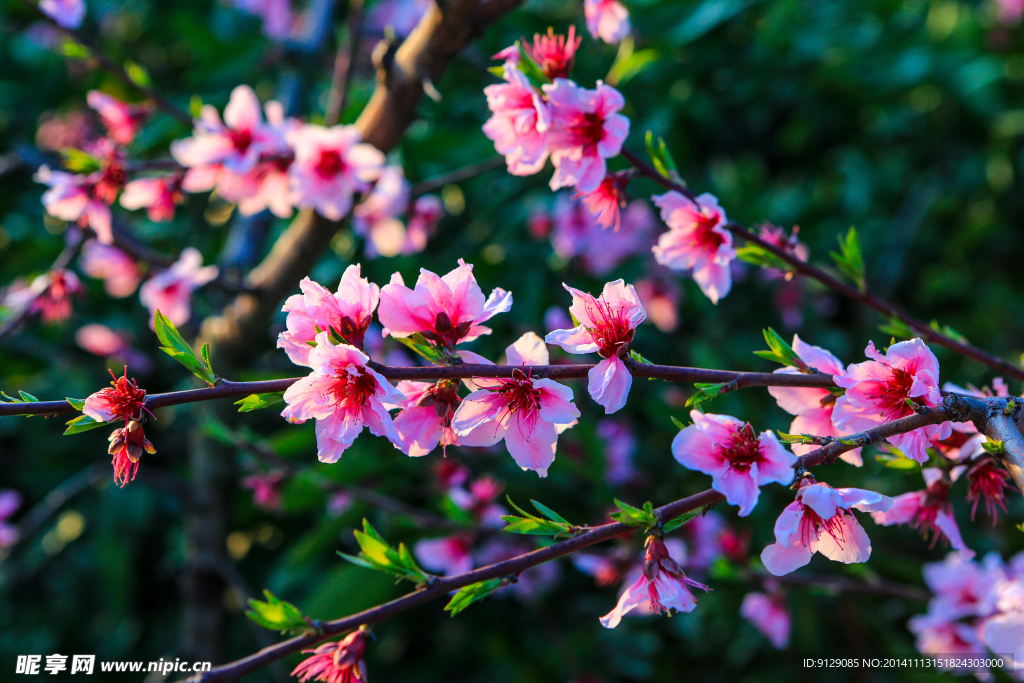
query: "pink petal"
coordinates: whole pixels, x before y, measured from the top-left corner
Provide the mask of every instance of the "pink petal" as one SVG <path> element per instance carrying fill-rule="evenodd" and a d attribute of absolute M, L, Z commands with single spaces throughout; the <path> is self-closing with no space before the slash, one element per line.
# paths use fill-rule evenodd
<path fill-rule="evenodd" d="M 632 375 L 618 356 L 614 356 L 600 362 L 588 372 L 589 384 L 589 392 L 594 401 L 603 406 L 606 414 L 615 413 L 625 405 L 632 382 Z"/>

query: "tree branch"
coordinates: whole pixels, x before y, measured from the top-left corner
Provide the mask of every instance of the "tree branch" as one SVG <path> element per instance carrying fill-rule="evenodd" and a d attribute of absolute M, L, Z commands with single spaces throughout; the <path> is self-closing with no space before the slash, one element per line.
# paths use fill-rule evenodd
<path fill-rule="evenodd" d="M 320 634 L 298 636 L 261 650 L 255 654 L 196 675 L 188 680 L 192 683 L 215 683 L 221 681 L 232 681 L 263 666 L 329 638 L 366 624 L 376 624 L 391 616 L 469 585 L 483 581 L 518 574 L 536 565 L 553 560 L 606 540 L 638 530 L 617 521 L 593 527 L 576 537 L 456 576 L 438 578 L 430 585 L 383 604 L 344 618 L 324 623 Z M 948 420 L 965 419 L 959 403 L 960 397 L 948 397 L 945 404 L 880 426 L 846 438 L 863 444 L 874 443 L 884 438 Z M 721 502 L 725 497 L 716 491 L 709 489 L 655 509 L 655 514 L 665 522 L 686 513 Z M 835 442 L 798 458 L 797 470 L 833 461 L 841 454 L 859 446 Z"/>
<path fill-rule="evenodd" d="M 437 82 L 450 62 L 482 29 L 518 5 L 523 0 L 491 0 L 482 4 L 474 0 L 446 0 L 442 9 L 433 4 L 413 32 L 394 54 L 393 60 L 379 65 L 377 88 L 355 124 L 365 140 L 385 153 L 393 149 L 415 117 L 425 82 Z M 342 225 L 307 210 L 301 212 L 275 244 L 263 262 L 249 274 L 248 283 L 253 292 L 238 296 L 220 316 L 207 319 L 204 323 L 201 336 L 218 347 L 220 353 L 242 357 L 252 350 L 251 340 L 264 334 L 281 301 L 309 271 L 328 247 L 332 238 Z"/>
<path fill-rule="evenodd" d="M 389 380 L 417 380 L 422 381 L 467 379 L 476 377 L 497 378 L 509 378 L 524 373 L 532 377 L 558 379 L 584 378 L 595 365 L 583 364 L 524 366 L 469 364 L 452 366 L 404 367 L 390 367 L 371 362 L 369 366 Z M 821 374 L 749 373 L 732 371 L 644 364 L 630 361 L 626 365 L 634 377 L 653 378 L 686 383 L 694 382 L 727 383 L 733 382 L 744 387 L 773 386 L 827 388 L 835 385 L 832 376 Z M 246 382 L 231 382 L 225 380 L 215 386 L 148 396 L 146 404 L 149 409 L 224 398 L 243 397 L 251 394 L 283 392 L 301 377 Z M 15 415 L 50 415 L 67 414 L 78 412 L 66 401 L 25 402 L 0 403 L 0 417 Z"/>

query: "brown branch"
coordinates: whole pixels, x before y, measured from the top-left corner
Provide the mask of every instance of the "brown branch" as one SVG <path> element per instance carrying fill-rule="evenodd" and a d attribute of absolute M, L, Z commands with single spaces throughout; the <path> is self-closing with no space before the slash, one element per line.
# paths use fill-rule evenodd
<path fill-rule="evenodd" d="M 504 166 L 504 160 L 500 157 L 490 157 L 482 161 L 475 162 L 433 178 L 429 178 L 412 185 L 410 193 L 412 197 L 418 197 L 441 189 L 445 186 L 473 178 Z"/>
<path fill-rule="evenodd" d="M 20 0 L 21 4 L 31 12 L 87 49 L 95 60 L 105 69 L 129 87 L 153 101 L 156 106 L 186 126 L 192 127 L 192 117 L 153 88 L 141 84 L 131 77 L 120 63 L 105 54 L 96 42 L 77 29 L 63 27 L 51 17 L 39 9 L 38 4 L 29 0 Z"/>
<path fill-rule="evenodd" d="M 507 378 L 524 373 L 536 378 L 567 379 L 587 377 L 594 364 L 520 366 L 468 364 L 454 366 L 392 367 L 371 363 L 370 367 L 390 380 L 418 380 L 422 381 L 467 379 L 476 377 Z M 796 374 L 752 373 L 635 363 L 630 360 L 627 365 L 634 377 L 662 379 L 679 382 L 735 383 L 737 387 L 774 386 L 826 388 L 835 386 L 831 376 L 820 374 Z M 151 409 L 210 400 L 284 391 L 301 377 L 246 382 L 232 382 L 224 380 L 215 386 L 148 396 L 146 406 Z M 78 412 L 66 401 L 44 401 L 25 403 L 0 403 L 0 417 L 15 415 L 48 415 L 67 414 Z"/>
<path fill-rule="evenodd" d="M 968 343 L 957 340 L 934 329 L 929 325 L 903 312 L 880 297 L 866 290 L 861 290 L 842 281 L 828 272 L 804 261 L 785 249 L 764 240 L 747 228 L 731 221 L 725 227 L 735 235 L 768 251 L 791 267 L 798 274 L 814 280 L 835 291 L 859 302 L 888 317 L 895 317 L 920 334 L 925 341 L 930 341 L 985 365 L 997 371 L 1019 380 L 1024 380 L 1024 368 L 998 357 Z M 696 199 L 695 194 L 685 186 L 665 177 L 635 154 L 624 148 L 621 153 L 640 172 L 668 189 L 677 191 L 692 200 Z"/>
<path fill-rule="evenodd" d="M 396 146 L 415 117 L 424 89 L 424 82 L 437 82 L 453 58 L 487 26 L 519 4 L 523 0 L 491 0 L 481 3 L 476 0 L 446 0 L 442 9 L 433 4 L 413 32 L 397 50 L 389 62 L 380 64 L 377 86 L 369 102 L 355 123 L 364 140 L 386 153 Z M 263 262 L 250 273 L 246 281 L 253 291 L 239 296 L 218 316 L 205 320 L 201 335 L 224 355 L 243 357 L 255 347 L 250 341 L 263 335 L 280 303 L 325 252 L 342 223 L 331 221 L 307 210 L 301 212 L 277 241 Z"/>
<path fill-rule="evenodd" d="M 338 123 L 344 111 L 349 93 L 351 76 L 361 41 L 361 33 L 360 28 L 364 4 L 363 0 L 350 0 L 348 7 L 348 13 L 346 21 L 348 42 L 346 49 L 339 48 L 334 65 L 331 85 L 324 117 L 324 126 L 332 126 Z"/>
<path fill-rule="evenodd" d="M 617 521 L 594 527 L 574 538 L 456 576 L 438 578 L 429 585 L 399 598 L 347 617 L 324 623 L 320 633 L 295 637 L 259 651 L 252 655 L 196 675 L 188 680 L 192 683 L 214 683 L 220 681 L 233 681 L 243 675 L 328 638 L 367 624 L 376 624 L 391 616 L 474 583 L 507 576 L 516 576 L 528 569 L 606 540 L 638 530 Z M 963 413 L 956 409 L 957 398 L 952 397 L 942 406 L 927 409 L 917 414 L 888 423 L 847 438 L 865 444 L 876 442 L 884 438 L 952 419 L 962 419 Z M 724 500 L 724 495 L 709 489 L 655 509 L 656 515 L 666 521 Z M 859 446 L 835 442 L 798 458 L 797 470 L 832 461 L 841 454 Z"/>

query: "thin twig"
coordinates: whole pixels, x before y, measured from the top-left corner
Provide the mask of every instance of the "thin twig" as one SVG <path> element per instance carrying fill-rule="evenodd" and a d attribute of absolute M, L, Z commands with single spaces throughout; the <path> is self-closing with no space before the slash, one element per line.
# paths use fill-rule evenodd
<path fill-rule="evenodd" d="M 47 272 L 66 269 L 78 255 L 84 242 L 84 232 L 77 227 L 70 227 L 67 232 L 65 246 Z M 4 338 L 19 326 L 30 313 L 37 296 L 27 301 L 0 324 L 0 339 Z"/>
<path fill-rule="evenodd" d="M 504 165 L 504 160 L 500 157 L 490 157 L 482 161 L 475 162 L 433 178 L 429 178 L 412 185 L 410 194 L 414 197 L 420 196 L 437 191 L 448 185 L 470 179 L 499 168 Z"/>
<path fill-rule="evenodd" d="M 22 5 L 55 28 L 86 48 L 92 56 L 102 67 L 120 80 L 126 85 L 151 100 L 159 108 L 188 127 L 192 127 L 192 117 L 153 88 L 139 83 L 129 75 L 122 65 L 104 53 L 100 47 L 94 41 L 79 30 L 62 26 L 54 19 L 41 10 L 38 5 L 30 0 L 20 0 Z"/>
<path fill-rule="evenodd" d="M 653 378 L 686 383 L 734 383 L 742 387 L 773 386 L 827 388 L 835 385 L 831 376 L 822 374 L 753 373 L 636 363 L 628 359 L 626 365 L 634 377 Z M 389 380 L 421 380 L 468 379 L 476 377 L 495 378 L 508 378 L 523 374 L 536 378 L 566 379 L 586 377 L 594 364 L 543 365 L 529 366 L 465 364 L 455 366 L 393 367 L 371 363 L 369 366 Z M 151 409 L 210 400 L 284 391 L 302 377 L 247 382 L 223 381 L 215 386 L 153 395 L 148 398 L 146 405 Z M 64 400 L 26 403 L 0 403 L 0 417 L 14 415 L 54 415 L 78 412 Z"/>
<path fill-rule="evenodd" d="M 998 357 L 970 344 L 953 338 L 934 329 L 929 325 L 905 313 L 875 294 L 846 284 L 828 272 L 804 261 L 782 247 L 769 243 L 747 228 L 731 221 L 725 227 L 736 236 L 755 244 L 768 251 L 791 267 L 798 274 L 817 281 L 830 289 L 857 301 L 888 317 L 895 317 L 919 333 L 924 340 L 933 342 L 1019 380 L 1024 380 L 1024 368 Z M 664 176 L 631 151 L 623 148 L 622 153 L 641 173 L 670 190 L 675 190 L 695 202 L 696 195 L 686 187 Z"/>
<path fill-rule="evenodd" d="M 569 540 L 561 542 L 455 576 L 438 578 L 430 585 L 383 604 L 344 618 L 324 623 L 320 633 L 295 637 L 259 651 L 245 658 L 217 667 L 188 679 L 192 683 L 214 683 L 220 681 L 233 681 L 241 676 L 326 639 L 366 624 L 376 624 L 391 616 L 469 585 L 490 579 L 519 574 L 536 565 L 556 559 L 597 543 L 638 530 L 622 523 L 614 522 L 597 526 Z M 864 443 L 872 443 L 891 436 L 952 419 L 964 419 L 963 414 L 943 405 L 874 428 L 847 438 Z M 724 495 L 710 489 L 655 509 L 656 516 L 666 521 L 724 500 Z M 858 446 L 836 442 L 798 458 L 797 469 L 812 467 L 834 459 Z"/>

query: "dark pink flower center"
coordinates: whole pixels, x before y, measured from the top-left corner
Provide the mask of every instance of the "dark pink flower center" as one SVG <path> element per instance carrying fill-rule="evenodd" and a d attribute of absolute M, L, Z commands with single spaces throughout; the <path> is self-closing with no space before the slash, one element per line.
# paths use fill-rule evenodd
<path fill-rule="evenodd" d="M 230 130 L 227 134 L 236 152 L 240 153 L 245 153 L 251 145 L 253 141 L 253 136 L 251 130 Z"/>
<path fill-rule="evenodd" d="M 721 451 L 722 457 L 729 461 L 731 468 L 743 471 L 748 470 L 752 464 L 759 462 L 764 459 L 759 450 L 759 440 L 752 426 L 748 423 L 744 425 L 729 441 L 722 445 Z"/>
<path fill-rule="evenodd" d="M 341 173 L 345 166 L 344 162 L 340 153 L 336 150 L 323 150 L 314 168 L 317 174 L 323 178 L 327 179 L 332 178 Z"/>
<path fill-rule="evenodd" d="M 809 506 L 804 505 L 803 512 L 799 528 L 801 543 L 806 547 L 810 547 L 812 533 L 815 541 L 819 539 L 822 531 L 830 535 L 841 549 L 845 540 L 842 516 L 849 512 L 842 509 L 837 509 L 837 514 L 828 519 L 823 519 Z"/>
<path fill-rule="evenodd" d="M 972 509 L 972 520 L 973 520 L 979 501 L 984 498 L 987 513 L 991 518 L 994 526 L 996 522 L 998 513 L 997 505 L 1005 511 L 1004 492 L 1010 474 L 1001 468 L 991 458 L 987 458 L 973 467 L 968 473 L 969 484 L 968 501 L 973 502 Z"/>
<path fill-rule="evenodd" d="M 696 227 L 693 233 L 693 240 L 699 246 L 701 250 L 710 253 L 716 252 L 721 246 L 725 239 L 718 231 L 714 230 L 721 222 L 721 218 L 719 214 L 708 215 L 702 210 L 696 220 Z"/>
<path fill-rule="evenodd" d="M 888 381 L 878 383 L 879 392 L 868 397 L 884 410 L 884 416 L 888 422 L 913 413 L 912 409 L 905 403 L 905 399 L 910 398 L 910 391 L 914 381 L 914 376 L 903 370 L 890 367 L 892 374 Z"/>
<path fill-rule="evenodd" d="M 569 137 L 573 145 L 586 148 L 595 146 L 603 140 L 605 119 L 596 112 L 590 112 L 578 116 L 566 126 Z"/>
<path fill-rule="evenodd" d="M 367 372 L 364 367 L 357 367 L 354 375 L 344 372 L 336 376 L 336 380 L 331 389 L 332 405 L 345 410 L 357 409 L 366 405 L 369 398 L 376 393 L 377 383 L 374 377 Z"/>
<path fill-rule="evenodd" d="M 626 312 L 623 308 L 615 309 L 602 300 L 596 300 L 596 304 L 586 303 L 586 309 L 592 321 L 596 323 L 598 327 L 590 329 L 594 341 L 599 347 L 599 354 L 604 358 L 611 358 L 625 352 L 632 340 L 635 332 L 626 316 Z"/>

